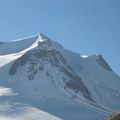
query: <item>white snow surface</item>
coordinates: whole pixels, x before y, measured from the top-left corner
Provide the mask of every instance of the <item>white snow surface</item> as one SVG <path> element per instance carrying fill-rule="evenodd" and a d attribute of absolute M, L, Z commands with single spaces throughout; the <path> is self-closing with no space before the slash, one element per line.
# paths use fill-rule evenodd
<path fill-rule="evenodd" d="M 17 40 L 15 40 L 10 42 L 6 42 L 0 46 L 0 55 L 6 55 L 11 54 L 18 53 L 24 50 L 30 48 L 28 49 L 32 49 L 34 45 L 35 48 L 37 45 L 36 43 L 41 42 L 43 41 L 38 33 L 38 35 L 37 35 L 36 35 L 29 37 Z"/>
<path fill-rule="evenodd" d="M 13 93 L 15 92 L 10 88 L 7 88 L 0 86 L 0 96 L 10 96 L 17 95 L 17 93 Z"/>
<path fill-rule="evenodd" d="M 63 120 L 53 115 L 42 110 L 36 108 L 32 106 L 22 103 L 14 103 L 6 101 L 4 103 L 3 101 L 0 105 L 0 120 Z"/>

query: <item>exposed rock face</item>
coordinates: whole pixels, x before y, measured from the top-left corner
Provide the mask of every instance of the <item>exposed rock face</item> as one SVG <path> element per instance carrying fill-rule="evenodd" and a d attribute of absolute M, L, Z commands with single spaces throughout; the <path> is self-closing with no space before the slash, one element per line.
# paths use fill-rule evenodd
<path fill-rule="evenodd" d="M 87 88 L 84 84 L 82 80 L 78 75 L 71 71 L 70 73 L 67 69 L 63 68 L 63 72 L 70 78 L 70 80 L 66 82 L 66 86 L 70 88 L 71 89 L 73 89 L 76 93 L 80 91 L 81 91 L 84 97 L 89 100 L 94 102 L 94 101 L 91 96 L 91 94 Z"/>
<path fill-rule="evenodd" d="M 107 63 L 102 56 L 103 55 L 99 55 L 98 58 L 97 60 L 96 58 L 97 63 L 102 67 L 108 71 L 111 71 L 112 73 L 112 69 L 111 68 Z"/>
<path fill-rule="evenodd" d="M 120 120 L 120 111 L 119 111 L 115 113 L 110 116 L 109 120 Z"/>
<path fill-rule="evenodd" d="M 50 71 L 48 67 L 46 71 L 44 65 L 48 64 L 52 67 L 50 68 L 56 68 L 58 72 L 64 74 L 65 77 L 64 78 L 62 77 L 60 78 L 63 83 L 64 81 L 64 88 L 66 88 L 66 87 L 72 90 L 77 94 L 79 92 L 81 92 L 86 99 L 91 101 L 94 102 L 94 100 L 92 98 L 91 94 L 88 89 L 85 85 L 80 77 L 81 76 L 79 76 L 73 72 L 73 70 L 68 66 L 67 62 L 61 54 L 61 53 L 53 49 L 49 50 L 45 49 L 40 49 L 39 47 L 37 48 L 32 50 L 28 52 L 15 61 L 14 62 L 11 67 L 9 71 L 9 74 L 12 75 L 16 74 L 18 72 L 18 68 L 26 65 L 27 63 L 29 67 L 28 66 L 28 70 L 28 75 L 27 75 L 29 80 L 34 80 L 36 75 L 36 74 L 40 74 L 41 70 L 42 72 L 46 72 L 46 76 L 52 76 L 54 75 L 49 72 Z M 51 77 L 51 81 L 52 81 L 53 78 Z"/>

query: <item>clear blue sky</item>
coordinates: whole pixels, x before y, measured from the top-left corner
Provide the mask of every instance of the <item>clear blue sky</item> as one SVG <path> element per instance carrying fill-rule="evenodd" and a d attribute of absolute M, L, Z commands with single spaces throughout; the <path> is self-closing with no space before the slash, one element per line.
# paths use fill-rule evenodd
<path fill-rule="evenodd" d="M 116 73 L 120 74 L 120 0 L 0 0 L 0 41 L 8 41 L 16 39 L 33 35 L 37 33 L 44 33 L 64 46 L 64 47 L 80 53 L 87 54 L 91 54 L 102 53 L 105 58 L 111 66 Z"/>

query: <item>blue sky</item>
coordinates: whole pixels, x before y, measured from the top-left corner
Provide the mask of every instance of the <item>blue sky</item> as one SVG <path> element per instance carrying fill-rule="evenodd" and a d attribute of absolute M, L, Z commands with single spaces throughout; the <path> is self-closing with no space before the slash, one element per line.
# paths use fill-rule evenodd
<path fill-rule="evenodd" d="M 47 35 L 51 38 L 63 45 L 65 48 L 84 54 L 91 54 L 102 53 L 104 57 L 108 62 L 116 73 L 120 74 L 120 18 L 120 0 L 0 0 L 0 41 L 7 41 L 14 40 L 20 38 L 30 36 L 39 33 L 43 33 Z"/>

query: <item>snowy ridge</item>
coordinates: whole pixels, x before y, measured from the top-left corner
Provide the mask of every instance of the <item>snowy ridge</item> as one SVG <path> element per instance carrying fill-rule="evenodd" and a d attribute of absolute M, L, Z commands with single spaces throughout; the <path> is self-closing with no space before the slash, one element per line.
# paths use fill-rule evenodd
<path fill-rule="evenodd" d="M 9 43 L 6 43 L 2 46 L 2 48 L 0 48 L 1 51 L 1 54 L 3 54 L 4 53 L 4 51 L 2 50 L 4 48 L 4 49 L 7 49 L 6 46 L 8 47 L 8 46 L 11 46 L 9 44 L 11 44 L 11 43 L 15 44 L 16 42 L 21 42 L 21 40 L 22 40 L 23 43 L 21 44 L 22 45 L 22 44 L 27 44 L 28 45 L 30 44 L 30 46 L 28 48 L 25 47 L 25 48 L 23 48 L 21 49 L 21 48 L 19 48 L 20 49 L 19 51 L 21 52 L 17 52 L 16 49 L 15 50 L 14 53 L 11 53 L 9 54 L 7 53 L 7 55 L 0 55 L 0 66 L 6 65 L 4 65 L 22 56 L 23 54 L 25 54 L 26 52 L 38 46 L 38 43 L 43 41 L 40 35 L 38 34 L 38 35 L 34 35 L 35 36 L 27 37 L 23 39 L 23 40 L 22 39 L 14 40 L 15 41 L 9 42 Z M 26 41 L 24 42 L 24 39 L 26 40 L 26 39 L 29 39 L 30 38 L 30 41 L 27 40 L 27 43 L 25 43 Z M 14 45 L 15 46 L 15 48 L 17 48 L 17 45 Z M 34 38 L 34 39 L 31 39 L 31 38 Z M 17 43 L 19 45 L 19 43 Z M 7 52 L 7 50 L 5 52 Z M 23 46 L 20 46 L 23 47 Z M 33 41 L 34 40 L 34 41 Z M 29 42 L 30 42 L 30 43 Z M 32 42 L 33 42 L 33 43 Z M 32 43 L 32 44 L 31 44 Z M 21 51 L 20 50 L 21 50 Z M 8 52 L 9 52 L 9 51 Z M 2 53 L 3 52 L 3 53 Z"/>
<path fill-rule="evenodd" d="M 4 55 L 2 56 L 7 55 L 17 53 L 24 51 L 26 49 L 27 50 L 28 49 L 29 50 L 37 46 L 38 44 L 38 42 L 42 42 L 43 41 L 40 36 L 41 35 L 33 35 L 35 36 L 28 37 L 21 39 L 15 40 L 10 42 L 6 42 L 0 46 L 0 55 Z"/>

